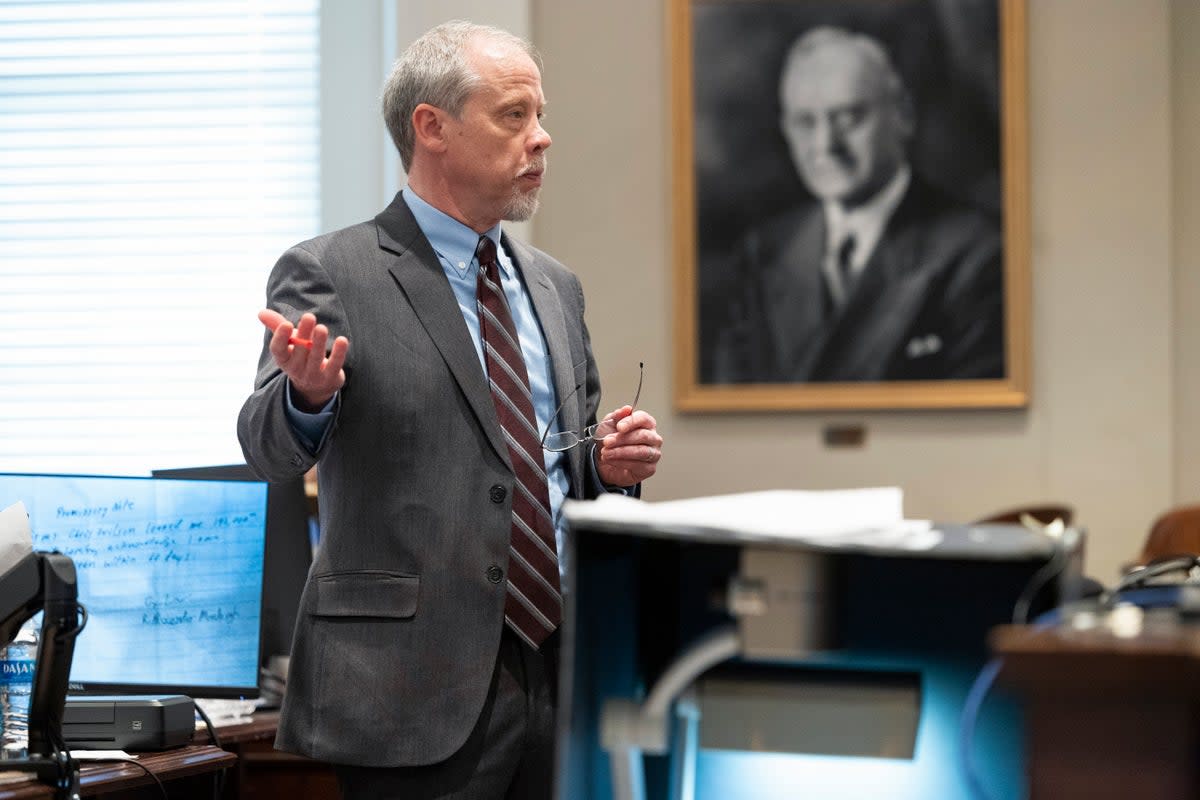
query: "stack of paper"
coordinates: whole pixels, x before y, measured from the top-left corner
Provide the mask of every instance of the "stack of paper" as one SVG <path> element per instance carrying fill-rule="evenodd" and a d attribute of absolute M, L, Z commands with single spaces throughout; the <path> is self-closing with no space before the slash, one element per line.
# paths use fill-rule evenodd
<path fill-rule="evenodd" d="M 670 535 L 694 536 L 714 533 L 750 541 L 775 540 L 806 543 L 816 546 L 917 550 L 932 549 L 942 538 L 928 521 L 904 520 L 901 489 L 894 487 L 822 491 L 776 490 L 710 496 L 663 502 L 645 502 L 618 495 L 605 495 L 594 501 L 567 501 L 563 509 L 571 526 Z"/>

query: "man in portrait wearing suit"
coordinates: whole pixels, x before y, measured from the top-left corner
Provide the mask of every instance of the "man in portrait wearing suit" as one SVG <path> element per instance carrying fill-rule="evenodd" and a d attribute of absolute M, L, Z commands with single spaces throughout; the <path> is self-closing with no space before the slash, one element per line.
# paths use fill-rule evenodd
<path fill-rule="evenodd" d="M 884 49 L 873 38 L 823 26 L 801 36 L 787 52 L 780 84 L 781 128 L 801 180 L 817 202 L 806 208 L 789 209 L 753 228 L 739 244 L 735 284 L 715 334 L 708 383 L 993 379 L 1004 377 L 1002 241 L 997 221 L 982 212 L 953 201 L 913 173 L 905 151 L 915 129 L 913 102 Z"/>
<path fill-rule="evenodd" d="M 272 270 L 260 319 L 267 328 L 255 389 L 239 414 L 238 433 L 248 463 L 265 480 L 293 479 L 319 462 L 320 544 L 301 600 L 277 747 L 334 764 L 346 798 L 549 798 L 552 788 L 557 649 L 562 615 L 561 550 L 563 498 L 591 498 L 608 491 L 636 494 L 639 482 L 655 473 L 662 442 L 652 416 L 626 405 L 604 416 L 592 437 L 583 432 L 596 418 L 601 387 L 587 332 L 580 281 L 558 261 L 502 232 L 501 220 L 526 220 L 536 211 L 550 138 L 541 125 L 544 102 L 537 57 L 528 43 L 498 29 L 454 21 L 425 33 L 398 59 L 382 93 L 384 116 L 408 174 L 408 185 L 376 219 L 318 237 L 287 250 Z M 578 432 L 577 446 L 554 452 L 542 448 L 544 430 Z"/>

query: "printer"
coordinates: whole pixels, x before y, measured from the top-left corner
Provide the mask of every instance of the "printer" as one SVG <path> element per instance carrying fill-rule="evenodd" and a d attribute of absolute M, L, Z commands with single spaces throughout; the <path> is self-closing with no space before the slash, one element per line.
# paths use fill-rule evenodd
<path fill-rule="evenodd" d="M 62 731 L 64 740 L 71 749 L 118 749 L 134 751 L 162 750 L 191 743 L 195 730 L 194 700 L 184 695 L 80 695 L 67 697 L 63 712 Z"/>

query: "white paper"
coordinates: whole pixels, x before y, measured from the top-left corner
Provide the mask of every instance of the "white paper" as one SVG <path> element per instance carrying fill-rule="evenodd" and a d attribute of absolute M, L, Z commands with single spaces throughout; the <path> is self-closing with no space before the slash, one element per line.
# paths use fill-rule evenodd
<path fill-rule="evenodd" d="M 257 707 L 257 700 L 232 699 L 224 698 L 195 698 L 194 702 L 207 715 L 214 726 L 247 722 L 252 721 L 252 716 Z M 196 730 L 207 729 L 204 721 L 198 718 L 196 722 Z"/>
<path fill-rule="evenodd" d="M 35 780 L 36 776 L 34 772 L 28 772 L 12 770 L 0 771 L 0 785 L 23 782 L 31 782 Z"/>
<path fill-rule="evenodd" d="M 809 543 L 818 546 L 898 550 L 924 550 L 934 548 L 943 538 L 928 521 L 903 519 L 901 489 L 894 487 L 820 491 L 776 490 L 710 496 L 663 502 L 647 502 L 618 495 L 605 495 L 594 501 L 567 501 L 563 509 L 570 524 L 611 529 L 617 528 L 673 534 L 696 535 L 720 533 L 747 540 L 774 540 Z"/>
<path fill-rule="evenodd" d="M 19 501 L 0 511 L 0 574 L 5 573 L 24 557 L 32 553 L 32 539 L 28 513 L 23 503 Z"/>
<path fill-rule="evenodd" d="M 79 750 L 74 749 L 70 750 L 72 757 L 80 761 L 132 761 L 136 760 L 136 756 L 122 750 Z"/>

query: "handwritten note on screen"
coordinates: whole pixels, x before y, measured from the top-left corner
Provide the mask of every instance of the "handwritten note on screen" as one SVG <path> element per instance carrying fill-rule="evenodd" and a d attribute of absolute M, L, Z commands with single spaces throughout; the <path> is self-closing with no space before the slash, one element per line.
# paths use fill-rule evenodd
<path fill-rule="evenodd" d="M 78 573 L 79 596 L 89 612 L 88 626 L 77 643 L 71 674 L 72 683 L 190 686 L 255 686 L 257 677 L 267 485 L 253 482 L 33 475 L 0 475 L 0 507 L 19 499 L 29 508 L 34 550 L 58 550 L 72 557 Z"/>

